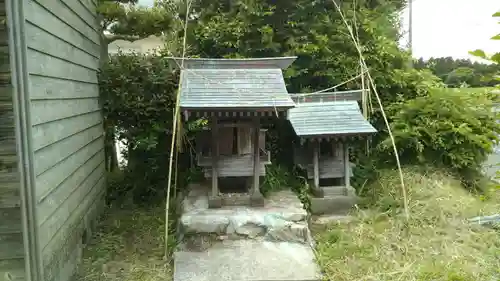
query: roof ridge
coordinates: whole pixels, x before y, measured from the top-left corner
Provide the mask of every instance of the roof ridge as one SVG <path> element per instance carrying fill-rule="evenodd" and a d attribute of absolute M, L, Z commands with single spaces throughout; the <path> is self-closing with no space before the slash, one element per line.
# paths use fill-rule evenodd
<path fill-rule="evenodd" d="M 181 68 L 182 62 L 184 62 L 184 68 L 187 69 L 247 69 L 250 67 L 253 69 L 261 69 L 265 68 L 276 69 L 286 69 L 298 58 L 295 56 L 290 56 L 288 57 L 278 57 L 256 58 L 239 58 L 235 59 L 213 58 L 188 58 L 166 57 L 169 61 L 173 62 L 176 67 Z"/>

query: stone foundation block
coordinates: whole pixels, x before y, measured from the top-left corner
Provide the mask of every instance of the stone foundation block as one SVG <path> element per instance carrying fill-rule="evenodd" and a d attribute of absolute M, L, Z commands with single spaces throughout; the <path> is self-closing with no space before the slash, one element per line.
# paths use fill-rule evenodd
<path fill-rule="evenodd" d="M 311 212 L 313 215 L 334 214 L 347 214 L 352 208 L 356 202 L 356 197 L 352 196 L 326 196 L 323 198 L 311 198 Z"/>

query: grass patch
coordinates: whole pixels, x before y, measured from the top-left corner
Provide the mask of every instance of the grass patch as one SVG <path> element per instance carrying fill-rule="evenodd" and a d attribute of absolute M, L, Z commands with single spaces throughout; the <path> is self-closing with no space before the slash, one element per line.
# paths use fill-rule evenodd
<path fill-rule="evenodd" d="M 271 193 L 283 190 L 290 189 L 293 176 L 287 169 L 275 164 L 266 166 L 266 173 L 263 181 L 260 188 L 261 193 L 266 197 Z"/>
<path fill-rule="evenodd" d="M 266 166 L 266 174 L 262 183 L 260 187 L 260 190 L 264 197 L 269 197 L 272 193 L 284 190 L 290 190 L 297 194 L 298 197 L 308 211 L 310 208 L 309 194 L 310 192 L 309 187 L 306 180 L 304 172 L 295 167 L 292 169 L 275 164 L 270 165 Z"/>
<path fill-rule="evenodd" d="M 106 210 L 104 217 L 91 241 L 84 251 L 84 258 L 76 280 L 83 281 L 167 281 L 172 280 L 172 273 L 171 260 L 164 259 L 165 221 L 164 204 L 149 208 L 133 206 L 120 207 L 111 207 Z M 175 241 L 169 237 L 169 249 L 173 249 Z"/>
<path fill-rule="evenodd" d="M 407 222 L 402 212 L 401 191 L 397 171 L 384 172 L 378 183 L 369 187 L 376 199 L 369 209 L 356 211 L 351 222 L 334 225 L 329 225 L 327 229 L 315 234 L 317 242 L 317 259 L 325 273 L 327 280 L 403 280 L 407 281 L 418 280 L 424 281 L 435 280 L 457 281 L 500 280 L 500 244 L 499 233 L 489 228 L 469 224 L 465 219 L 480 215 L 491 215 L 500 211 L 498 188 L 490 200 L 484 200 L 465 191 L 455 179 L 441 172 L 422 174 L 410 169 L 404 172 L 407 187 L 411 217 Z"/>

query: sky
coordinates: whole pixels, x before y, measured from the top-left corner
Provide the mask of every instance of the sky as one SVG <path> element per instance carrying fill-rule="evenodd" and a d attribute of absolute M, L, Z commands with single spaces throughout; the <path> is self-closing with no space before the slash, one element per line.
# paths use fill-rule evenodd
<path fill-rule="evenodd" d="M 500 40 L 490 40 L 491 37 L 500 33 L 500 24 L 492 16 L 495 12 L 500 11 L 500 0 L 413 0 L 413 53 L 414 57 L 425 57 L 423 58 L 451 56 L 457 58 L 470 58 L 467 52 L 477 49 L 483 49 L 486 53 L 500 52 Z M 406 30 L 408 27 L 408 10 L 403 17 Z"/>
<path fill-rule="evenodd" d="M 413 55 L 418 58 L 421 57 L 425 58 L 451 56 L 457 58 L 471 58 L 467 52 L 477 49 L 482 49 L 489 53 L 500 52 L 500 40 L 495 41 L 489 39 L 493 36 L 500 33 L 500 24 L 492 17 L 493 13 L 500 11 L 500 0 L 413 0 Z M 406 10 L 402 19 L 406 30 L 408 29 L 408 11 Z M 155 0 L 139 0 L 139 4 L 144 5 L 151 5 Z M 404 38 L 402 43 L 406 44 L 409 38 Z"/>

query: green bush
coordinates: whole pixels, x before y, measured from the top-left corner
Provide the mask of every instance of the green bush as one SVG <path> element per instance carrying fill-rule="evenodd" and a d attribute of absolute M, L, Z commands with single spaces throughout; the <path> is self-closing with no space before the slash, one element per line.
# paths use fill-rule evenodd
<path fill-rule="evenodd" d="M 102 67 L 99 78 L 104 117 L 107 132 L 110 137 L 107 141 L 109 145 L 117 139 L 126 143 L 127 147 L 126 158 L 128 163 L 123 176 L 127 185 L 111 186 L 120 190 L 107 192 L 115 195 L 127 193 L 131 190 L 136 201 L 146 201 L 152 198 L 163 199 L 167 181 L 173 111 L 178 80 L 178 73 L 173 71 L 166 59 L 161 57 L 136 54 L 126 54 L 120 53 L 110 57 L 108 63 Z"/>
<path fill-rule="evenodd" d="M 428 95 L 396 103 L 390 106 L 388 110 L 392 116 L 391 128 L 393 132 L 400 158 L 403 164 L 412 164 L 417 163 L 445 167 L 467 179 L 469 179 L 480 170 L 481 165 L 492 151 L 499 138 L 500 130 L 500 125 L 497 121 L 499 116 L 493 109 L 495 98 L 486 91 L 470 92 L 464 93 L 459 90 L 441 89 L 436 89 Z M 393 152 L 390 138 L 386 138 L 380 145 L 380 149 L 389 153 Z"/>

